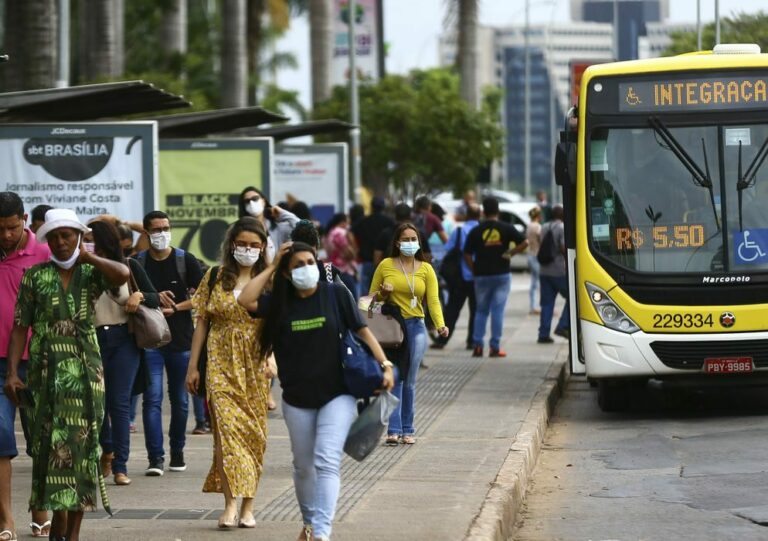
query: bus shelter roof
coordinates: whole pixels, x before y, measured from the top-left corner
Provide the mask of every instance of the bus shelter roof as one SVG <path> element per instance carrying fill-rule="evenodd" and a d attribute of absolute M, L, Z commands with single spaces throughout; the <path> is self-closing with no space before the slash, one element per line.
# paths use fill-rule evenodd
<path fill-rule="evenodd" d="M 311 136 L 336 132 L 341 131 L 348 131 L 357 127 L 353 124 L 335 119 L 326 119 L 322 120 L 317 120 L 288 125 L 281 125 L 264 128 L 252 128 L 237 130 L 238 135 L 272 137 L 277 140 L 282 140 L 309 135 Z"/>
<path fill-rule="evenodd" d="M 164 110 L 188 107 L 192 104 L 181 96 L 157 88 L 152 84 L 142 81 L 125 81 L 120 82 L 93 84 L 62 88 L 45 89 L 0 93 L 0 122 L 64 122 L 87 121 L 145 113 L 153 113 Z"/>
<path fill-rule="evenodd" d="M 257 106 L 250 107 L 231 108 L 207 111 L 177 114 L 152 118 L 158 122 L 158 129 L 160 136 L 165 138 L 178 137 L 203 137 L 213 133 L 231 132 L 240 128 L 249 128 L 268 123 L 287 121 L 288 118 L 280 114 L 272 112 Z"/>

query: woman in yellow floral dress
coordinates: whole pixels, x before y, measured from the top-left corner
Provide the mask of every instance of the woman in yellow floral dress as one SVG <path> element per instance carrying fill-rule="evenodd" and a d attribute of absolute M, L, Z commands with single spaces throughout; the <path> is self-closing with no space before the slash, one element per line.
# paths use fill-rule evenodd
<path fill-rule="evenodd" d="M 252 505 L 261 473 L 267 437 L 267 405 L 270 375 L 267 361 L 259 354 L 258 338 L 262 320 L 252 318 L 236 300 L 243 286 L 266 267 L 263 256 L 267 242 L 267 235 L 262 224 L 254 218 L 244 217 L 235 222 L 228 230 L 221 248 L 221 264 L 212 291 L 208 286 L 210 273 L 216 268 L 209 270 L 201 282 L 192 300 L 197 316 L 197 323 L 192 343 L 187 382 L 190 392 L 195 392 L 199 381 L 198 358 L 207 333 L 208 361 L 206 371 L 206 386 L 214 439 L 213 463 L 203 486 L 203 492 L 224 493 L 225 509 L 218 522 L 219 528 L 242 527 L 255 527 Z M 243 499 L 237 521 L 237 497 Z"/>

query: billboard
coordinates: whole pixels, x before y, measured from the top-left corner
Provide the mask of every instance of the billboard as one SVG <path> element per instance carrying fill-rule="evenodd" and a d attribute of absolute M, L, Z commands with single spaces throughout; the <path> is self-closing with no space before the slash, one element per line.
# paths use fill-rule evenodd
<path fill-rule="evenodd" d="M 154 207 L 156 170 L 157 128 L 155 122 L 123 122 L 119 123 L 9 124 L 0 125 L 0 191 L 15 191 L 23 200 L 27 211 L 40 204 L 73 209 L 83 223 L 100 214 L 112 214 L 127 220 L 139 220 Z"/>
<path fill-rule="evenodd" d="M 172 244 L 193 254 L 209 264 L 214 264 L 218 259 L 220 245 L 227 227 L 239 218 L 237 204 L 240 192 L 247 186 L 254 186 L 269 195 L 272 170 L 273 139 L 269 138 L 239 138 L 235 139 L 165 140 L 160 141 L 158 209 L 169 214 L 172 227 Z"/>
<path fill-rule="evenodd" d="M 355 34 L 356 68 L 359 78 L 375 81 L 379 79 L 380 74 L 379 59 L 379 42 L 382 37 L 379 33 L 379 25 L 378 0 L 355 0 Z M 333 11 L 333 46 L 331 72 L 331 86 L 346 85 L 349 80 L 349 30 L 348 26 L 350 14 L 349 0 L 334 0 Z"/>
<path fill-rule="evenodd" d="M 270 199 L 273 203 L 288 199 L 289 195 L 298 200 L 304 201 L 311 209 L 313 217 L 321 223 L 325 224 L 335 212 L 343 212 L 348 198 L 348 149 L 346 143 L 331 143 L 327 144 L 295 145 L 277 145 L 275 152 L 274 167 L 274 180 L 271 186 Z"/>

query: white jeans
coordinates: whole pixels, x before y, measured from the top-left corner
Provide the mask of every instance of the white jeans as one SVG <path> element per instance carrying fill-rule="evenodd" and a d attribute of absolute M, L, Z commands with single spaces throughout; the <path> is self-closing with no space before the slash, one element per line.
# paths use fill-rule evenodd
<path fill-rule="evenodd" d="M 283 401 L 283 414 L 289 433 L 293 458 L 293 476 L 295 491 L 302 515 L 304 524 L 312 524 L 314 537 L 329 540 L 340 487 L 340 464 L 343 452 L 343 447 L 350 427 L 357 415 L 356 399 L 350 395 L 340 395 L 319 409 L 306 409 L 294 407 Z"/>

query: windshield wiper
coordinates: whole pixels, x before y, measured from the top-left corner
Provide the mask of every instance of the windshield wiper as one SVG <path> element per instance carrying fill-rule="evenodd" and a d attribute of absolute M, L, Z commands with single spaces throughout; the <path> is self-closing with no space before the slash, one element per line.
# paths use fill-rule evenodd
<path fill-rule="evenodd" d="M 757 172 L 768 155 L 768 138 L 767 136 L 762 145 L 747 169 L 747 170 L 742 176 L 742 141 L 739 139 L 738 162 L 738 175 L 737 188 L 738 200 L 739 228 L 743 232 L 742 199 L 742 194 L 744 189 L 751 187 L 755 185 Z"/>
<path fill-rule="evenodd" d="M 714 196 L 713 184 L 711 179 L 705 140 L 702 137 L 702 145 L 705 169 L 703 171 L 658 117 L 651 117 L 647 120 L 654 130 L 664 141 L 675 156 L 685 168 L 689 171 L 693 178 L 694 183 L 698 186 L 708 189 L 711 204 L 718 233 L 721 229 L 720 222 L 718 218 Z"/>

